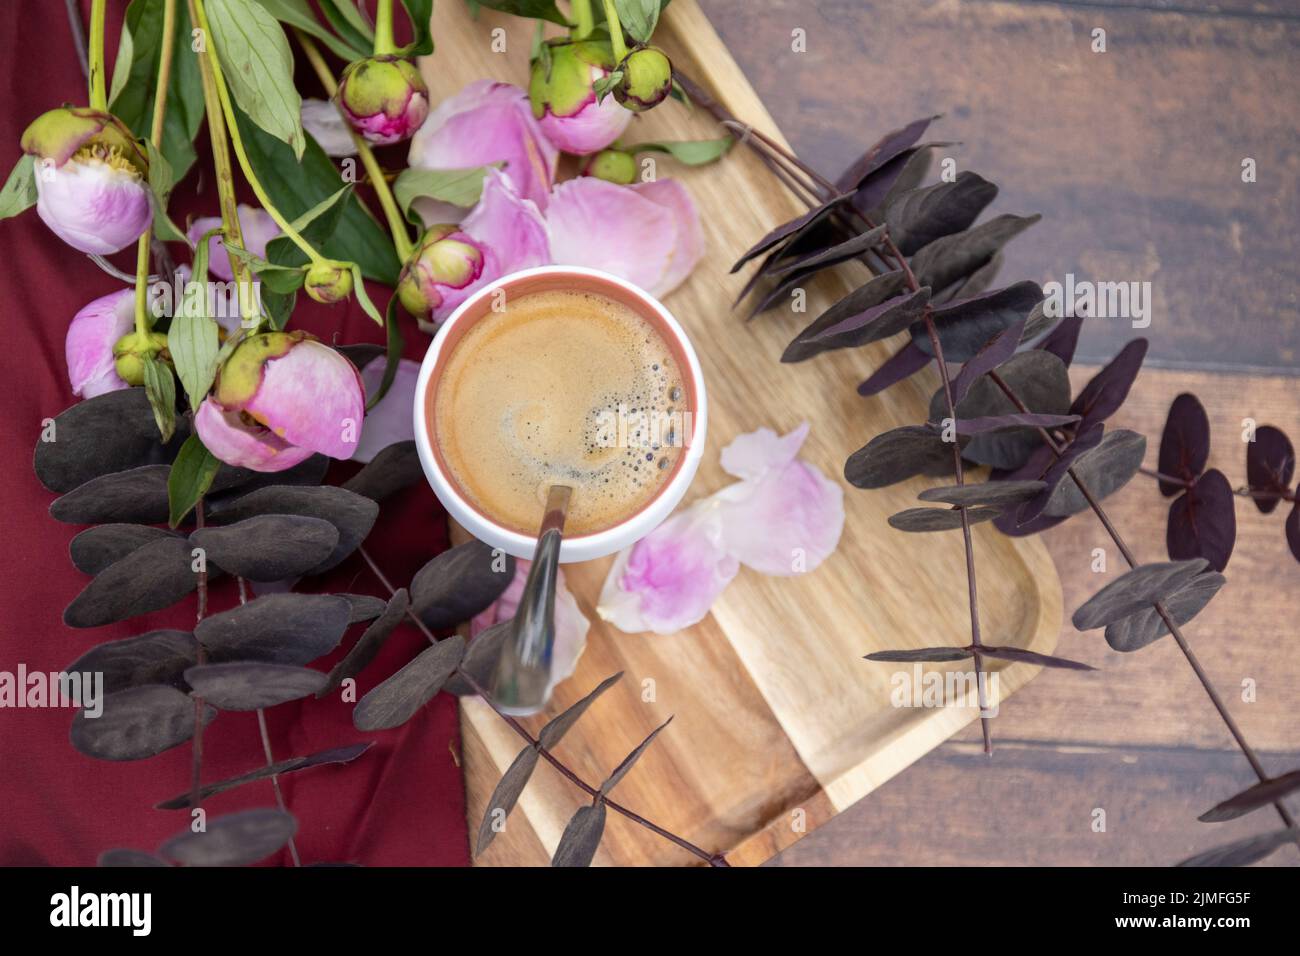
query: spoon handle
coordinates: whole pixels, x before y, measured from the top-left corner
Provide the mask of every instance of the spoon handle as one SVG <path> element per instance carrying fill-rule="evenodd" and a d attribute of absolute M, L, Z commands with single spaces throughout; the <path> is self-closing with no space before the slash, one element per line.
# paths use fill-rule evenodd
<path fill-rule="evenodd" d="M 492 691 L 495 701 L 502 710 L 515 716 L 535 713 L 549 700 L 552 684 L 551 664 L 555 634 L 554 614 L 560 546 L 572 489 L 566 486 L 551 486 L 532 563 L 508 639 L 497 662 Z"/>

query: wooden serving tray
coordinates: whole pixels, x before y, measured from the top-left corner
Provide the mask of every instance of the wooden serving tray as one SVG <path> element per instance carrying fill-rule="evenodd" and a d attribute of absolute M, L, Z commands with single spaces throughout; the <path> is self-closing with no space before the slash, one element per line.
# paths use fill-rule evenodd
<path fill-rule="evenodd" d="M 617 789 L 616 800 L 708 850 L 724 850 L 733 864 L 759 864 L 880 785 L 977 717 L 974 708 L 895 708 L 890 701 L 890 675 L 907 666 L 866 663 L 862 655 L 885 648 L 969 643 L 964 553 L 959 533 L 907 534 L 889 528 L 886 516 L 915 504 L 920 480 L 869 493 L 845 485 L 846 524 L 837 554 L 799 578 L 770 578 L 744 568 L 701 624 L 673 635 L 628 635 L 604 625 L 594 610 L 611 559 L 565 566 L 569 585 L 593 626 L 575 677 L 559 686 L 547 714 L 526 721 L 532 730 L 617 670 L 626 674 L 565 737 L 556 754 L 594 785 L 669 714 L 676 718 Z M 842 276 L 824 274 L 809 289 L 807 314 L 777 310 L 747 323 L 730 307 L 745 278 L 727 271 L 741 252 L 770 228 L 803 210 L 750 151 L 739 146 L 715 165 L 691 170 L 663 157 L 658 174 L 683 179 L 700 209 L 709 251 L 690 279 L 665 301 L 693 339 L 703 366 L 710 398 L 709 446 L 688 499 L 709 494 L 733 480 L 719 468 L 719 451 L 737 435 L 763 426 L 786 432 L 807 419 L 813 428 L 801 455 L 838 481 L 847 456 L 883 430 L 923 420 L 939 378 L 931 369 L 875 398 L 861 399 L 854 388 L 894 350 L 895 342 L 830 353 L 797 365 L 778 361 L 793 335 L 851 287 Z M 1051 653 L 1062 621 L 1061 591 L 1053 564 L 1037 538 L 1009 540 L 986 523 L 975 527 L 982 626 L 988 641 Z M 476 22 L 461 2 L 437 3 L 433 28 L 439 51 L 423 65 L 435 101 L 484 76 L 526 85 L 532 23 L 484 9 Z M 781 139 L 770 117 L 694 0 L 673 0 L 655 37 L 677 65 L 744 120 Z M 582 794 L 544 762 L 481 865 L 545 865 Z M 478 699 L 462 700 L 462 732 L 471 840 L 496 782 L 521 748 L 519 738 Z M 596 864 L 683 864 L 697 862 L 682 850 L 611 812 Z M 626 140 L 695 139 L 722 135 L 708 115 L 672 102 L 634 121 Z M 996 666 L 1003 700 L 1038 669 L 1018 664 Z M 494 29 L 504 28 L 508 53 L 493 52 Z M 882 131 L 863 130 L 864 144 Z"/>

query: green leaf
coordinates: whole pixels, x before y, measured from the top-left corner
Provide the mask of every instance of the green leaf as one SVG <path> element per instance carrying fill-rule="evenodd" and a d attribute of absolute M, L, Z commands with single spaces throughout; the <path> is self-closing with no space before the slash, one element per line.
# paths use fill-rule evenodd
<path fill-rule="evenodd" d="M 466 208 L 474 206 L 480 198 L 487 166 L 466 169 L 436 170 L 411 167 L 404 170 L 393 183 L 393 193 L 407 219 L 417 226 L 424 226 L 418 214 L 410 208 L 415 199 L 426 197 Z"/>
<path fill-rule="evenodd" d="M 204 445 L 198 435 L 194 432 L 183 444 L 171 467 L 168 478 L 169 524 L 173 529 L 180 524 L 210 487 L 221 463 Z"/>
<path fill-rule="evenodd" d="M 281 295 L 296 291 L 304 285 L 305 273 L 301 266 L 286 266 L 273 263 L 239 247 L 226 243 L 225 248 L 231 255 L 248 265 L 252 272 L 258 276 L 263 286 L 272 291 Z"/>
<path fill-rule="evenodd" d="M 371 44 L 355 46 L 340 38 L 320 24 L 313 14 L 307 0 L 256 0 L 262 7 L 279 21 L 297 28 L 319 40 L 340 58 L 349 61 L 369 55 L 372 48 Z M 345 0 L 343 5 L 357 9 Z"/>
<path fill-rule="evenodd" d="M 189 243 L 188 238 L 170 218 L 167 212 L 167 206 L 174 184 L 173 174 L 170 164 L 153 143 L 148 139 L 144 140 L 149 162 L 149 176 L 150 198 L 153 209 L 153 229 L 156 236 L 163 241 Z"/>
<path fill-rule="evenodd" d="M 434 52 L 434 43 L 431 31 L 431 22 L 434 0 L 401 0 L 410 20 L 414 38 L 412 43 L 398 51 L 404 56 L 423 56 Z"/>
<path fill-rule="evenodd" d="M 292 148 L 296 158 L 301 159 L 305 148 L 305 136 L 301 123 L 301 100 L 293 82 L 293 57 L 284 31 L 274 17 L 254 0 L 207 0 L 208 21 L 214 35 L 215 51 L 220 60 L 226 82 L 235 101 L 243 112 L 261 128 Z"/>
<path fill-rule="evenodd" d="M 670 154 L 676 160 L 690 166 L 703 165 L 714 162 L 726 154 L 735 141 L 731 136 L 717 139 L 672 142 L 668 141 L 637 143 L 624 148 L 630 153 L 650 151 Z"/>
<path fill-rule="evenodd" d="M 387 308 L 385 325 L 387 336 L 387 342 L 385 356 L 385 369 L 380 383 L 374 394 L 367 399 L 366 412 L 374 408 L 384 397 L 394 381 L 404 346 L 404 338 L 398 322 L 398 296 L 394 294 L 390 299 Z"/>
<path fill-rule="evenodd" d="M 177 373 L 186 392 L 191 408 L 196 409 L 211 387 L 217 368 L 216 360 L 219 349 L 218 325 L 208 313 L 209 304 L 207 291 L 208 259 L 211 237 L 220 233 L 220 229 L 213 229 L 204 234 L 199 241 L 193 260 L 193 277 L 186 287 L 184 296 L 168 330 L 168 349 Z"/>
<path fill-rule="evenodd" d="M 622 79 L 623 75 L 623 71 L 619 70 L 615 70 L 605 76 L 595 81 L 592 86 L 593 90 L 597 95 L 599 104 L 605 97 Z"/>
<path fill-rule="evenodd" d="M 122 35 L 112 81 L 111 111 L 126 123 L 139 139 L 150 135 L 162 40 L 164 0 L 132 0 L 124 18 Z M 170 163 L 177 181 L 186 175 L 196 158 L 193 142 L 204 122 L 205 110 L 198 60 L 191 52 L 192 30 L 186 4 L 177 2 L 172 63 L 160 149 Z"/>
<path fill-rule="evenodd" d="M 368 52 L 373 49 L 374 35 L 373 27 L 361 13 L 354 0 L 318 0 L 321 12 L 341 37 L 353 47 Z"/>
<path fill-rule="evenodd" d="M 262 131 L 237 110 L 236 117 L 250 162 L 273 204 L 287 217 L 297 217 L 336 193 L 344 183 L 338 168 L 310 136 L 300 164 L 285 144 Z M 395 287 L 401 266 L 388 233 L 353 194 L 342 203 L 339 218 L 326 237 L 314 245 L 329 258 L 358 263 L 367 277 Z M 287 265 L 270 255 L 268 246 L 268 260 Z"/>
<path fill-rule="evenodd" d="M 34 156 L 24 154 L 16 163 L 0 193 L 0 220 L 18 215 L 35 204 L 38 198 L 35 177 Z"/>
<path fill-rule="evenodd" d="M 350 194 L 352 187 L 349 183 L 330 196 L 318 203 L 290 223 L 308 243 L 319 249 L 337 227 L 345 208 L 345 200 Z M 307 264 L 310 258 L 288 235 L 281 235 L 267 244 L 267 260 L 273 265 L 298 268 Z"/>
<path fill-rule="evenodd" d="M 354 283 L 354 292 L 358 301 L 367 315 L 374 319 L 381 328 L 385 326 L 385 319 L 378 311 L 365 288 L 364 278 L 358 265 L 352 263 L 352 271 Z M 394 294 L 391 299 L 396 300 L 397 296 Z"/>
<path fill-rule="evenodd" d="M 521 17 L 541 19 L 563 26 L 569 26 L 569 22 L 556 5 L 555 0 L 476 0 L 477 5 Z M 599 0 L 595 0 L 592 7 L 600 8 Z"/>
<path fill-rule="evenodd" d="M 624 31 L 639 43 L 645 44 L 649 42 L 659 20 L 661 5 L 659 0 L 614 0 L 615 8 Z"/>
<path fill-rule="evenodd" d="M 169 442 L 175 430 L 175 383 L 171 367 L 164 362 L 146 355 L 141 357 L 144 383 L 147 397 L 161 436 L 163 443 Z"/>

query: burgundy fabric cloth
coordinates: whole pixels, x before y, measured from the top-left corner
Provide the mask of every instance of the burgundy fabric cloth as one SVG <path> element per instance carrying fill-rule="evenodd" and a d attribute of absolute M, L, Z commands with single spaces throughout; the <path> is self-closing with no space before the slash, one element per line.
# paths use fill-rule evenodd
<path fill-rule="evenodd" d="M 68 542 L 81 528 L 58 523 L 47 512 L 53 496 L 36 481 L 30 461 L 44 421 L 72 404 L 64 355 L 64 333 L 74 312 L 91 300 L 124 286 L 49 233 L 33 210 L 0 223 L 0 369 L 5 399 L 0 431 L 4 463 L 0 473 L 0 671 L 54 671 L 66 666 L 92 646 L 160 627 L 193 627 L 194 597 L 164 612 L 84 631 L 64 626 L 61 611 L 90 580 L 69 563 Z M 367 865 L 461 865 L 469 863 L 455 701 L 443 694 L 402 728 L 364 735 L 351 726 L 352 704 L 333 698 L 286 704 L 267 712 L 276 759 L 372 739 L 372 749 L 350 765 L 323 767 L 281 778 L 285 799 L 300 823 L 297 844 L 305 862 L 352 861 Z M 0 709 L 0 864 L 93 865 L 99 852 L 115 846 L 152 850 L 189 824 L 186 812 L 152 810 L 153 804 L 189 789 L 190 747 L 185 744 L 148 760 L 128 763 L 97 762 L 74 751 L 67 740 L 72 709 Z M 49 107 L 88 101 L 62 3 L 0 3 L 0 49 L 5 50 L 0 97 L 0 161 L 6 174 L 20 156 L 19 139 L 27 123 Z M 446 545 L 446 516 L 424 483 L 386 502 L 366 546 L 398 586 Z M 255 714 L 223 713 L 204 734 L 203 780 L 210 782 L 253 769 L 265 763 Z M 302 297 L 293 323 L 330 341 L 382 343 L 382 331 L 354 304 L 320 307 Z M 428 645 L 414 628 L 403 627 L 359 680 L 360 693 L 371 688 Z M 218 214 L 211 175 L 192 172 L 179 189 L 173 218 Z M 358 556 L 306 589 L 386 594 Z M 269 780 L 217 795 L 206 804 L 210 816 L 275 802 Z M 109 3 L 109 59 L 116 49 L 125 0 Z M 210 609 L 216 613 L 238 603 L 233 583 L 212 590 Z M 412 324 L 406 328 L 408 357 L 418 359 L 428 343 Z M 350 629 L 340 649 L 316 665 L 327 669 L 359 635 L 361 626 Z M 134 272 L 134 247 L 112 258 L 121 269 Z M 345 478 L 356 465 L 335 464 L 329 480 Z M 269 861 L 288 864 L 287 851 Z"/>

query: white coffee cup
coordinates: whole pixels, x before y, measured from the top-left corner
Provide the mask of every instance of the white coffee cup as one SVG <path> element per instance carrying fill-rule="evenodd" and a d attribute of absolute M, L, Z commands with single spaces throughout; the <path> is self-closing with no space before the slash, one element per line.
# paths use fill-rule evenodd
<path fill-rule="evenodd" d="M 532 559 L 537 539 L 496 522 L 467 497 L 452 476 L 433 437 L 432 399 L 449 356 L 468 328 L 492 312 L 495 305 L 523 295 L 552 291 L 594 292 L 631 308 L 658 332 L 678 362 L 683 375 L 684 407 L 690 414 L 690 426 L 684 430 L 685 453 L 677 457 L 671 473 L 653 498 L 614 526 L 595 532 L 564 537 L 559 559 L 563 563 L 585 561 L 611 554 L 635 543 L 659 525 L 680 502 L 695 474 L 704 451 L 707 425 L 707 396 L 698 358 L 683 329 L 663 305 L 649 293 L 619 277 L 597 270 L 573 266 L 544 266 L 516 272 L 488 284 L 469 297 L 443 323 L 425 355 L 417 383 L 414 406 L 415 438 L 422 466 L 435 493 L 450 515 L 474 537 L 515 557 Z M 543 517 L 539 504 L 538 523 Z"/>

